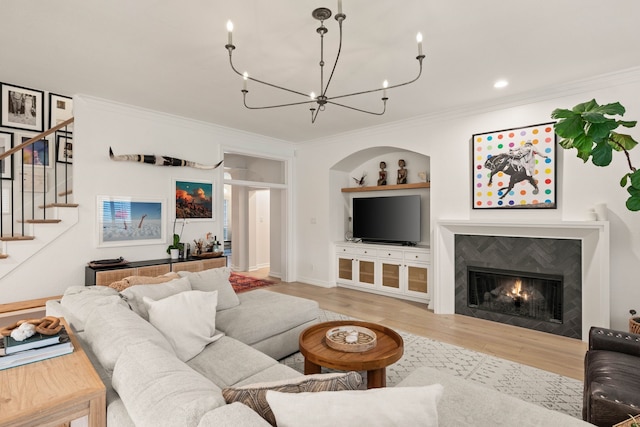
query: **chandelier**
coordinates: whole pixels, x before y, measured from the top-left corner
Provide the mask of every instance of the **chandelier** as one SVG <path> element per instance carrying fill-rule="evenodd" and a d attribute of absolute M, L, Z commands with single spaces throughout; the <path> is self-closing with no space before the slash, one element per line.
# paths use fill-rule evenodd
<path fill-rule="evenodd" d="M 318 8 L 312 11 L 313 18 L 320 21 L 320 25 L 316 30 L 320 37 L 320 91 L 318 96 L 313 92 L 307 93 L 287 88 L 252 77 L 246 72 L 241 73 L 234 65 L 232 54 L 236 47 L 232 42 L 233 25 L 231 21 L 227 21 L 228 43 L 224 46 L 228 50 L 230 65 L 233 71 L 243 78 L 243 86 L 242 90 L 244 106 L 249 109 L 266 109 L 310 104 L 311 122 L 314 123 L 320 111 L 324 111 L 327 104 L 333 105 L 373 115 L 382 115 L 386 112 L 387 90 L 410 84 L 418 80 L 422 72 L 422 62 L 425 57 L 422 51 L 422 34 L 418 33 L 416 39 L 418 46 L 418 56 L 419 68 L 418 75 L 412 80 L 402 83 L 391 85 L 385 80 L 382 86 L 374 89 L 333 96 L 327 94 L 334 75 L 341 53 L 343 38 L 342 26 L 346 16 L 342 11 L 342 0 L 338 0 L 338 12 L 335 16 L 339 29 L 339 41 L 337 54 L 328 78 L 325 83 L 324 37 L 328 30 L 323 23 L 333 15 L 329 8 Z M 247 87 L 247 80 L 305 97 L 305 101 L 263 106 L 251 106 L 247 104 L 247 95 L 249 91 Z M 344 104 L 343 99 L 350 97 L 382 91 L 382 110 L 378 112 L 358 108 Z"/>

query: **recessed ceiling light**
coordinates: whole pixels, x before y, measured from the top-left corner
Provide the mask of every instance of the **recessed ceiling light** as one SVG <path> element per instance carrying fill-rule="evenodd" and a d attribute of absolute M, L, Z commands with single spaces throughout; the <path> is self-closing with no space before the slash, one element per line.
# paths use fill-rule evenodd
<path fill-rule="evenodd" d="M 504 80 L 499 80 L 494 83 L 494 88 L 496 88 L 498 89 L 506 87 L 509 84 L 508 81 Z"/>

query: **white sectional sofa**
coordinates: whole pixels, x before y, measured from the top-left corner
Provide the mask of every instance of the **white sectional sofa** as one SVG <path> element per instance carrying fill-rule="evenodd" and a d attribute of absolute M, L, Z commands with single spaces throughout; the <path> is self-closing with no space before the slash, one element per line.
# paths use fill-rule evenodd
<path fill-rule="evenodd" d="M 264 413 L 266 402 L 281 403 L 273 407 L 276 418 L 296 407 L 300 415 L 289 425 L 312 426 L 328 422 L 334 427 L 343 426 L 349 411 L 362 409 L 363 396 L 366 411 L 374 418 L 368 425 L 435 426 L 589 426 L 582 421 L 500 393 L 429 368 L 418 368 L 395 388 L 370 391 L 359 390 L 340 395 L 325 409 L 313 399 L 326 393 L 297 393 L 322 390 L 306 383 L 329 381 L 331 390 L 351 390 L 362 387 L 359 373 L 323 375 L 310 379 L 276 361 L 298 350 L 298 334 L 317 321 L 318 307 L 316 302 L 259 289 L 237 295 L 221 280 L 210 280 L 211 276 L 224 275 L 225 269 L 203 272 L 159 285 L 140 285 L 120 292 L 104 286 L 69 287 L 60 301 L 47 302 L 47 314 L 65 317 L 73 328 L 107 388 L 107 422 L 109 427 L 178 426 L 182 427 L 269 426 Z M 198 317 L 197 305 L 202 308 L 215 289 L 218 310 L 209 314 L 215 318 L 215 330 L 193 357 L 178 352 L 170 330 L 156 319 L 156 305 L 181 300 L 188 295 L 197 297 L 192 302 L 195 309 L 160 318 L 179 325 Z M 244 388 L 264 394 L 250 394 L 251 404 L 255 409 L 227 398 Z M 267 391 L 273 389 L 295 393 L 295 397 Z M 330 410 L 338 407 L 336 402 L 343 404 L 338 414 Z M 442 391 L 427 386 L 440 383 Z M 191 347 L 179 345 L 178 351 Z"/>

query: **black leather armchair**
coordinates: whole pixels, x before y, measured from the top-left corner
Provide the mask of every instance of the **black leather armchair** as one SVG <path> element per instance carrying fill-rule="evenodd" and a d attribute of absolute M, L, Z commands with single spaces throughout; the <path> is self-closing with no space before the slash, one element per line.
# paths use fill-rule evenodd
<path fill-rule="evenodd" d="M 585 361 L 583 407 L 583 419 L 591 424 L 610 427 L 615 424 L 628 419 L 630 415 L 640 414 L 640 335 L 608 329 L 592 327 L 589 333 L 589 348 L 585 356 Z"/>

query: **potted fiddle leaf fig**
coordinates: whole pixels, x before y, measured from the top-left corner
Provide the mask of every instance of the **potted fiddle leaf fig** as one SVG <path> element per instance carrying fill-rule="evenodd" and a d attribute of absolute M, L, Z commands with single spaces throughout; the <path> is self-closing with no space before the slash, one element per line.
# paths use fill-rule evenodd
<path fill-rule="evenodd" d="M 556 109 L 552 112 L 551 117 L 558 120 L 554 125 L 556 134 L 561 137 L 559 144 L 565 149 L 576 148 L 578 157 L 586 163 L 590 159 L 594 165 L 602 167 L 608 166 L 613 158 L 613 151 L 624 153 L 630 171 L 623 176 L 620 181 L 620 186 L 627 189 L 629 196 L 626 202 L 626 207 L 631 211 L 640 211 L 640 171 L 632 165 L 629 153 L 638 143 L 632 136 L 613 131 L 619 127 L 631 128 L 636 126 L 637 121 L 628 121 L 618 120 L 616 116 L 622 117 L 627 110 L 618 102 L 600 105 L 593 99 L 589 101 L 579 104 L 570 109 Z"/>

